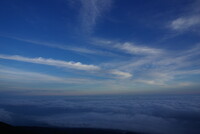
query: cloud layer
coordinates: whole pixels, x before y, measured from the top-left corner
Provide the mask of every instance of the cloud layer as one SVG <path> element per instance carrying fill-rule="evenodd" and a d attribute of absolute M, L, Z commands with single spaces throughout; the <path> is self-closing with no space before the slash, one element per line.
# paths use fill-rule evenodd
<path fill-rule="evenodd" d="M 5 113 L 5 111 L 13 113 L 11 117 L 15 122 L 12 124 L 21 125 L 27 125 L 26 121 L 34 123 L 36 122 L 39 124 L 47 124 L 51 126 L 68 127 L 88 127 L 109 128 L 135 131 L 142 132 L 164 134 L 188 134 L 186 133 L 198 134 L 200 131 L 199 127 L 200 123 L 200 111 L 199 104 L 200 100 L 199 96 L 192 96 L 110 96 L 70 97 L 48 98 L 48 97 L 40 99 L 39 98 L 15 99 L 11 99 L 5 98 L 0 100 L 0 107 L 6 109 L 2 111 Z M 21 120 L 21 123 L 16 121 Z"/>

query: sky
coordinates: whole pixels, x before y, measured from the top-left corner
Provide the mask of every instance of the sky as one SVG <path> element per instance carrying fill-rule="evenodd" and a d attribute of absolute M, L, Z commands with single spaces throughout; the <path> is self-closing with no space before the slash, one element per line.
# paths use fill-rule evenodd
<path fill-rule="evenodd" d="M 199 94 L 200 90 L 200 10 L 200 0 L 124 0 L 36 0 L 0 0 L 0 91 L 1 95 L 86 95 L 109 94 Z"/>

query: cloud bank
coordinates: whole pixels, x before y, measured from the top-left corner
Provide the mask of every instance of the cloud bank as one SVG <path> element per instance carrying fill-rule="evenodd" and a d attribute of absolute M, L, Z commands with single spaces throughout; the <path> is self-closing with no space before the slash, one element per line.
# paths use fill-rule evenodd
<path fill-rule="evenodd" d="M 15 116 L 10 116 L 13 118 L 17 121 L 17 120 L 21 120 L 22 122 L 15 125 L 26 125 L 27 118 L 31 122 L 38 122 L 38 124 L 47 124 L 51 126 L 68 127 L 89 127 L 108 128 L 137 131 L 142 132 L 164 134 L 186 134 L 190 133 L 194 134 L 198 134 L 200 131 L 199 127 L 200 123 L 200 109 L 199 107 L 200 97 L 196 95 L 192 96 L 104 96 L 64 97 L 57 97 L 52 98 L 50 97 L 36 98 L 16 99 L 12 98 L 12 99 L 5 98 L 0 100 L 0 107 L 4 108 L 6 111 L 11 112 L 15 114 Z"/>

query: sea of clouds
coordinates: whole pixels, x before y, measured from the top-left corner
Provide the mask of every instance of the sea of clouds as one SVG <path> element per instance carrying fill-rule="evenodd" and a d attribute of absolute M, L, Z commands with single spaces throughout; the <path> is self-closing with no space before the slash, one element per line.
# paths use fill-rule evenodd
<path fill-rule="evenodd" d="M 0 121 L 6 122 L 14 125 L 43 126 L 73 127 L 81 127 L 104 128 L 120 129 L 125 130 L 129 130 L 139 132 L 143 132 L 159 134 L 200 134 L 200 96 L 196 95 L 182 95 L 177 96 L 173 95 L 164 95 L 156 96 L 148 95 L 144 96 L 140 96 L 104 96 L 60 97 L 31 97 L 5 98 L 7 97 L 0 98 Z"/>

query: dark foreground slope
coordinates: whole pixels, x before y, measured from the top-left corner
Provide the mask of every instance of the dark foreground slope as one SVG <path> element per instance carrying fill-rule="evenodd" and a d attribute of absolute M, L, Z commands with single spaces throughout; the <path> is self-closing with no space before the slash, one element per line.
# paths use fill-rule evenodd
<path fill-rule="evenodd" d="M 88 128 L 59 128 L 41 127 L 32 127 L 12 126 L 5 123 L 0 122 L 0 134 L 140 134 L 142 133 L 131 132 L 127 132 L 119 130 L 106 129 Z"/>

